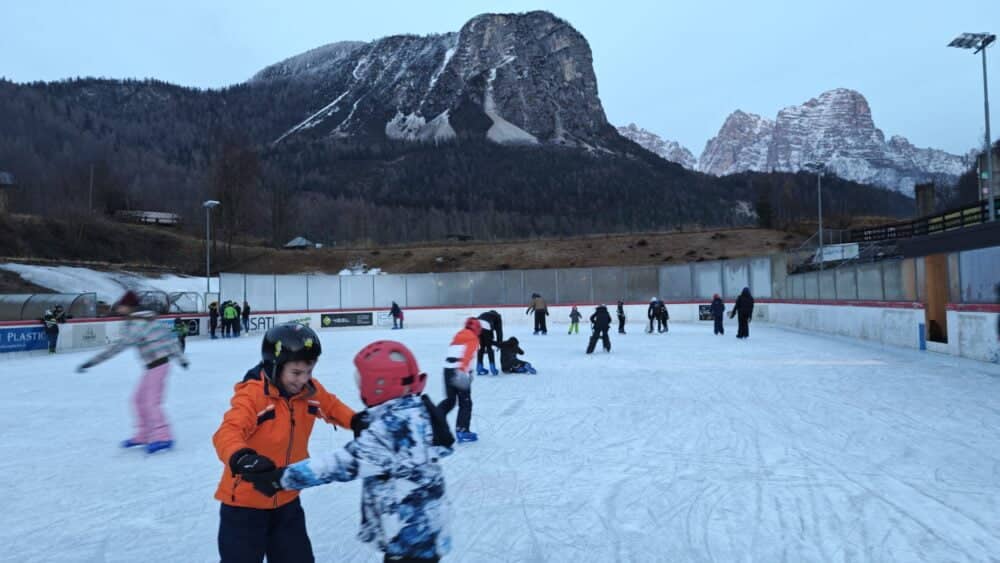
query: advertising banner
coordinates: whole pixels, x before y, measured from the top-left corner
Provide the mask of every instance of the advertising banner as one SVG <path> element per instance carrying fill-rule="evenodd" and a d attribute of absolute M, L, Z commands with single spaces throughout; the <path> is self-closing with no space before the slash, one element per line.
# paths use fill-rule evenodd
<path fill-rule="evenodd" d="M 83 348 L 101 346 L 107 342 L 106 329 L 104 323 L 89 323 L 85 324 L 72 325 L 72 343 L 74 348 Z"/>
<path fill-rule="evenodd" d="M 28 351 L 35 350 L 44 350 L 48 348 L 48 339 L 42 326 L 36 327 L 24 327 L 6 328 L 0 329 L 0 353 Z"/>
<path fill-rule="evenodd" d="M 699 320 L 704 321 L 712 321 L 714 318 L 712 314 L 710 305 L 699 305 Z"/>
<path fill-rule="evenodd" d="M 363 313 L 325 313 L 321 315 L 321 322 L 322 328 L 339 328 L 348 327 L 373 326 L 373 314 L 369 312 Z"/>

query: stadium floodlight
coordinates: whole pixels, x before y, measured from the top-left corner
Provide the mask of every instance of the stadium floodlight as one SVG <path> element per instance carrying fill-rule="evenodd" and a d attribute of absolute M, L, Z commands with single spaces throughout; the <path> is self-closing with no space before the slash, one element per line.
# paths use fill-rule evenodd
<path fill-rule="evenodd" d="M 221 202 L 216 200 L 207 200 L 203 202 L 203 206 L 206 210 L 206 297 L 206 309 L 208 304 L 207 301 L 210 290 L 210 273 L 211 229 L 210 224 L 211 210 L 220 205 Z"/>
<path fill-rule="evenodd" d="M 825 163 L 817 162 L 811 162 L 803 165 L 802 168 L 817 175 L 817 190 L 818 212 L 818 233 L 819 245 L 820 269 L 822 272 L 825 258 L 824 254 L 822 196 L 822 190 L 821 179 L 826 169 Z"/>
<path fill-rule="evenodd" d="M 994 221 L 996 213 L 994 199 L 993 159 L 990 126 L 986 52 L 986 48 L 996 40 L 996 35 L 988 33 L 963 33 L 948 44 L 949 47 L 974 50 L 974 54 L 982 53 L 983 81 L 986 130 L 984 152 L 987 165 L 987 186 L 986 193 L 988 201 L 988 210 L 989 216 L 988 221 Z"/>

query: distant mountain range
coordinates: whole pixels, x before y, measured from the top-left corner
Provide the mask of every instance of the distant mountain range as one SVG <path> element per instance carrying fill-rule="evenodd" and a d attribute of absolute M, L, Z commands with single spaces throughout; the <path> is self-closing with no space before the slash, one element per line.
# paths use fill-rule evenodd
<path fill-rule="evenodd" d="M 398 35 L 367 42 L 338 42 L 318 48 L 262 69 L 246 82 L 219 90 L 198 90 L 155 81 L 88 79 L 22 84 L 0 80 L 0 169 L 13 171 L 20 185 L 12 205 L 20 212 L 69 216 L 92 207 L 108 212 L 121 208 L 174 211 L 196 226 L 204 215 L 200 202 L 209 197 L 223 200 L 218 223 L 227 233 L 267 236 L 280 243 L 300 234 L 319 242 L 351 240 L 408 241 L 434 239 L 457 233 L 484 239 L 749 224 L 756 221 L 754 207 L 764 191 L 783 185 L 776 215 L 787 221 L 809 214 L 810 180 L 787 174 L 759 174 L 753 179 L 712 175 L 742 170 L 769 170 L 770 152 L 781 126 L 757 118 L 759 133 L 746 139 L 720 134 L 714 145 L 732 147 L 700 162 L 720 162 L 699 174 L 692 154 L 633 125 L 618 130 L 608 123 L 599 95 L 589 43 L 571 24 L 547 12 L 477 15 L 456 32 L 428 36 Z M 872 187 L 843 182 L 830 194 L 841 213 L 906 214 L 913 202 Z M 927 161 L 918 150 L 890 140 L 890 145 Z M 94 167 L 93 204 L 87 188 Z M 747 166 L 742 162 L 756 151 L 760 155 Z M 794 170 L 784 159 L 776 170 Z"/>
<path fill-rule="evenodd" d="M 664 140 L 649 132 L 635 127 L 619 128 L 619 132 L 658 155 L 691 169 L 718 176 L 748 171 L 769 172 L 797 172 L 812 163 L 822 163 L 832 172 L 845 179 L 886 187 L 912 196 L 914 184 L 931 181 L 952 186 L 973 163 L 969 155 L 956 155 L 935 149 L 914 147 L 906 138 L 896 135 L 887 140 L 882 131 L 875 126 L 867 100 L 857 91 L 836 88 L 800 105 L 782 109 L 774 120 L 737 110 L 726 119 L 716 136 L 708 141 L 696 164 L 692 164 L 691 153 L 674 142 Z"/>

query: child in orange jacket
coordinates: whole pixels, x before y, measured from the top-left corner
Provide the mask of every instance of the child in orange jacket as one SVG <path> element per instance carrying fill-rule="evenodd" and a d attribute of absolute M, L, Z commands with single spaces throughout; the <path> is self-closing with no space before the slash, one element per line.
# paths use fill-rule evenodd
<path fill-rule="evenodd" d="M 479 336 L 483 327 L 478 318 L 470 317 L 466 320 L 464 328 L 457 333 L 453 339 L 446 358 L 444 372 L 446 398 L 438 404 L 438 409 L 446 416 L 458 403 L 458 411 L 455 437 L 460 442 L 477 441 L 478 435 L 470 430 L 472 409 L 471 390 L 472 375 L 470 371 L 471 363 L 479 345 Z"/>
<path fill-rule="evenodd" d="M 264 337 L 262 345 L 262 362 L 247 373 L 242 382 L 236 385 L 231 405 L 213 439 L 219 459 L 226 465 L 215 496 L 221 503 L 218 542 L 222 563 L 262 562 L 266 556 L 269 563 L 287 562 L 294 563 L 314 561 L 311 545 L 306 531 L 304 514 L 296 491 L 288 490 L 269 498 L 256 490 L 245 475 L 273 470 L 277 465 L 286 466 L 309 457 L 307 446 L 314 423 L 318 420 L 360 432 L 364 425 L 364 417 L 346 406 L 311 376 L 321 350 L 319 339 L 309 327 L 298 323 L 287 323 L 270 328 Z"/>

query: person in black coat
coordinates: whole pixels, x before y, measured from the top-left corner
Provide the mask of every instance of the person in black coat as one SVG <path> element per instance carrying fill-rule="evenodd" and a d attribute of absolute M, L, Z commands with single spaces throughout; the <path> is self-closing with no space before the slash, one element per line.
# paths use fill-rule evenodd
<path fill-rule="evenodd" d="M 50 354 L 56 352 L 57 343 L 60 330 L 58 325 L 64 323 L 67 317 L 61 305 L 57 305 L 53 310 L 46 310 L 41 320 L 44 324 L 44 328 L 48 341 L 48 350 Z"/>
<path fill-rule="evenodd" d="M 647 312 L 647 317 L 649 321 L 649 325 L 646 333 L 652 333 L 653 331 L 654 319 L 658 318 L 657 317 L 657 312 L 659 301 L 656 297 L 651 299 Z"/>
<path fill-rule="evenodd" d="M 619 324 L 618 333 L 621 334 L 626 334 L 625 328 L 626 318 L 624 307 L 624 302 L 620 299 L 617 304 L 617 316 Z"/>
<path fill-rule="evenodd" d="M 217 302 L 214 302 L 209 305 L 209 327 L 211 339 L 217 339 L 216 332 L 218 328 L 220 312 L 219 307 Z"/>
<path fill-rule="evenodd" d="M 494 350 L 494 346 L 498 346 L 503 341 L 502 318 L 500 314 L 495 310 L 491 310 L 482 314 L 478 318 L 483 326 L 479 336 L 480 345 L 477 354 L 477 375 L 485 375 L 489 373 L 496 376 L 499 373 L 496 368 Z M 483 363 L 484 355 L 488 355 L 490 367 L 489 372 L 484 367 Z"/>
<path fill-rule="evenodd" d="M 737 339 L 744 339 L 749 337 L 749 324 L 752 317 L 754 304 L 754 300 L 750 292 L 749 288 L 745 287 L 737 298 L 733 310 L 730 314 L 730 318 L 737 314 L 738 318 L 738 328 Z"/>
<path fill-rule="evenodd" d="M 517 356 L 525 353 L 519 346 L 519 342 L 516 337 L 513 337 L 500 343 L 500 350 L 501 370 L 505 373 L 526 373 L 533 374 L 537 373 L 531 364 L 520 359 Z"/>
<path fill-rule="evenodd" d="M 658 332 L 665 333 L 669 331 L 668 323 L 669 317 L 669 313 L 665 302 L 661 300 L 658 304 L 656 312 L 657 316 Z"/>
<path fill-rule="evenodd" d="M 586 353 L 591 354 L 594 350 L 599 337 L 602 341 L 605 352 L 611 352 L 611 345 L 608 333 L 612 320 L 606 306 L 602 304 L 598 306 L 590 318 L 592 325 L 592 332 Z"/>
<path fill-rule="evenodd" d="M 244 331 L 249 334 L 249 321 L 251 313 L 251 309 L 247 301 L 244 301 L 242 312 L 242 323 Z"/>
<path fill-rule="evenodd" d="M 390 314 L 393 320 L 393 329 L 403 329 L 403 318 L 402 311 L 399 305 L 393 300 L 390 310 Z"/>
<path fill-rule="evenodd" d="M 723 323 L 725 311 L 725 305 L 719 294 L 714 294 L 712 302 L 710 306 L 710 310 L 714 320 L 714 335 L 724 335 L 724 328 Z"/>

